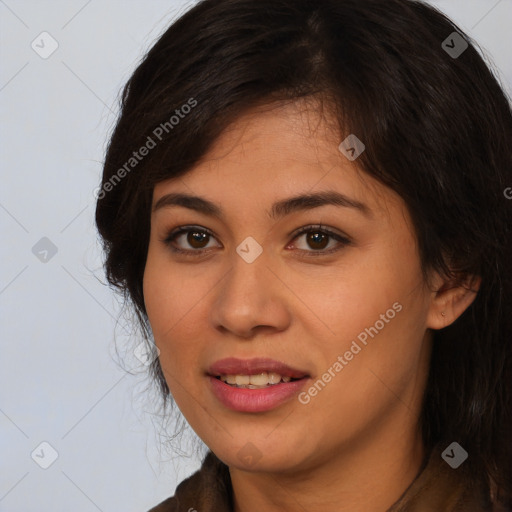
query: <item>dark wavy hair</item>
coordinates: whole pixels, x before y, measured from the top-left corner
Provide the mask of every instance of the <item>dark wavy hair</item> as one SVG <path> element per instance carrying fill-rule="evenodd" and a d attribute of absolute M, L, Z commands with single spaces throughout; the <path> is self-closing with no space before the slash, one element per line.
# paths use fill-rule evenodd
<path fill-rule="evenodd" d="M 358 167 L 401 195 L 413 220 L 425 278 L 431 270 L 442 272 L 456 284 L 473 275 L 481 277 L 481 287 L 472 305 L 451 325 L 433 333 L 433 350 L 421 421 L 425 448 L 458 441 L 470 454 L 462 469 L 470 477 L 495 482 L 503 503 L 510 507 L 512 474 L 511 411 L 512 355 L 512 268 L 511 223 L 512 201 L 506 197 L 512 182 L 512 116 L 510 102 L 475 42 L 442 13 L 419 0 L 202 0 L 173 23 L 146 54 L 123 90 L 120 114 L 107 149 L 95 218 L 103 244 L 107 279 L 134 308 L 147 341 L 151 335 L 144 303 L 142 283 L 149 241 L 152 194 L 156 183 L 188 172 L 230 123 L 253 106 L 318 99 L 336 119 L 343 138 L 354 132 L 367 148 L 357 160 Z M 460 56 L 450 55 L 441 44 L 455 31 L 470 44 Z M 171 399 L 158 359 L 151 368 L 165 401 Z M 152 139 L 154 148 L 135 161 L 133 153 Z"/>

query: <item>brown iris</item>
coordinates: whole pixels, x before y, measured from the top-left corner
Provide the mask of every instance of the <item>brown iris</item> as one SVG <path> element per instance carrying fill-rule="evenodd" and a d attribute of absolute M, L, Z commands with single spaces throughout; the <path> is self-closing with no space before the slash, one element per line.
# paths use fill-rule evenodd
<path fill-rule="evenodd" d="M 307 235 L 307 241 L 311 248 L 318 249 L 323 249 L 326 247 L 328 240 L 328 235 L 318 232 L 308 232 Z"/>
<path fill-rule="evenodd" d="M 324 233 L 312 231 L 307 233 L 307 242 L 309 246 L 313 249 L 317 249 L 319 250 L 323 249 L 327 246 L 329 237 Z M 207 242 L 210 235 L 207 233 L 199 231 L 189 231 L 187 235 L 187 241 L 191 247 L 198 249 L 204 248 L 204 242 L 208 243 Z"/>
<path fill-rule="evenodd" d="M 199 231 L 190 231 L 187 235 L 187 241 L 192 247 L 200 249 L 204 247 L 201 245 L 194 245 L 196 244 L 200 244 L 209 238 L 210 235 L 206 233 Z"/>

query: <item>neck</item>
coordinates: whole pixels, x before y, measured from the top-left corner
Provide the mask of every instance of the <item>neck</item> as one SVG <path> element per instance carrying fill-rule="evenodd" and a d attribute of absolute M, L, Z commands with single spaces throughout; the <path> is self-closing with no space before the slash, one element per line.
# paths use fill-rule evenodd
<path fill-rule="evenodd" d="M 272 473 L 256 473 L 230 468 L 235 512 L 295 512 L 300 509 L 310 512 L 381 512 L 390 508 L 402 495 L 418 475 L 425 457 L 425 453 L 420 434 L 415 430 L 411 429 L 412 434 L 408 436 L 397 425 L 411 425 L 411 412 L 403 408 L 402 414 L 409 417 L 399 417 L 397 422 L 389 425 L 376 435 L 375 429 L 367 437 L 328 454 L 328 458 L 316 462 L 305 461 L 300 468 Z"/>

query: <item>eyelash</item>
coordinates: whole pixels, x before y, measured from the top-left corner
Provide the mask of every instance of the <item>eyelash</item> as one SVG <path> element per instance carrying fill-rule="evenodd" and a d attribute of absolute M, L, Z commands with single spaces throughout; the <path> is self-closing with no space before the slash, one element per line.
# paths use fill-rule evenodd
<path fill-rule="evenodd" d="M 310 251 L 299 249 L 299 252 L 307 254 L 308 257 L 315 257 L 328 255 L 334 253 L 351 244 L 351 240 L 346 237 L 332 231 L 320 225 L 315 225 L 305 226 L 292 234 L 292 241 L 304 234 L 312 232 L 318 234 L 322 234 L 334 239 L 341 244 L 331 250 L 324 250 Z M 215 235 L 207 229 L 194 226 L 181 226 L 168 234 L 162 241 L 165 244 L 175 253 L 183 254 L 194 257 L 201 256 L 212 249 L 204 249 L 188 250 L 175 247 L 172 243 L 179 235 L 195 231 L 215 238 Z"/>

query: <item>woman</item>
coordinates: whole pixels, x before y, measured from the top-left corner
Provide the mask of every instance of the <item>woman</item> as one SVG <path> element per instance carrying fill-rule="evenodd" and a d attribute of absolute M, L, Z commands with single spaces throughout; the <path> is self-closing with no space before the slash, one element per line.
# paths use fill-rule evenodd
<path fill-rule="evenodd" d="M 201 470 L 178 486 L 176 493 L 153 511 L 402 511 L 503 511 L 511 508 L 511 276 L 511 203 L 505 191 L 512 185 L 512 118 L 509 101 L 466 34 L 433 7 L 412 0 L 204 0 L 179 18 L 152 47 L 125 87 L 121 113 L 107 152 L 95 219 L 105 247 L 107 278 L 133 303 L 150 347 L 154 339 L 160 355 L 151 366 L 165 400 L 175 402 L 194 431 L 210 449 Z"/>

